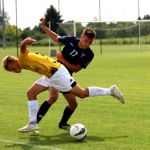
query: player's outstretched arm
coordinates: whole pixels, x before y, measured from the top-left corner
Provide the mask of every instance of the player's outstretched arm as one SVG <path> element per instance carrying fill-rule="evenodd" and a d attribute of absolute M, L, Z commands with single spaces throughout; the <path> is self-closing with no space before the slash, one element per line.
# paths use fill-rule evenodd
<path fill-rule="evenodd" d="M 29 37 L 25 39 L 21 42 L 21 52 L 25 52 L 25 51 L 27 47 L 27 45 L 31 45 L 32 43 L 36 41 L 37 40 L 30 38 L 32 37 Z"/>
<path fill-rule="evenodd" d="M 60 36 L 45 26 L 46 19 L 45 18 L 41 18 L 40 20 L 40 24 L 42 28 L 49 36 L 52 40 L 57 41 L 58 41 L 58 37 Z"/>

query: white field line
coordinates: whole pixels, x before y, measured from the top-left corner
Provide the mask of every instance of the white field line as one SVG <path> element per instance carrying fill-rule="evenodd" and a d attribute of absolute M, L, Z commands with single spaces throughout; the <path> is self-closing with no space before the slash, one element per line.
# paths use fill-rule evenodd
<path fill-rule="evenodd" d="M 14 141 L 12 140 L 0 139 L 0 142 L 7 143 L 16 144 L 28 146 L 42 149 L 53 150 L 62 150 L 62 149 L 48 146 L 40 145 L 31 144 L 22 142 Z"/>

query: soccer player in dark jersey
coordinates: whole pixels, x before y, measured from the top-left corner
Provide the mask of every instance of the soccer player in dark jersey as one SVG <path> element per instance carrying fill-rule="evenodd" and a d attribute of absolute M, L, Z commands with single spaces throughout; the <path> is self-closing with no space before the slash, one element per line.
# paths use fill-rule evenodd
<path fill-rule="evenodd" d="M 35 53 L 30 52 L 27 46 L 32 44 L 32 43 L 36 41 L 36 40 L 29 37 L 24 40 L 21 44 L 21 46 L 20 53 L 18 58 L 13 56 L 5 56 L 3 59 L 3 65 L 4 69 L 10 72 L 19 73 L 21 73 L 21 70 L 24 69 L 32 71 L 37 73 L 43 75 L 40 79 L 36 81 L 28 91 L 27 93 L 28 101 L 29 115 L 30 121 L 27 125 L 20 129 L 18 130 L 21 132 L 26 132 L 36 130 L 39 128 L 37 124 L 37 120 L 36 117 L 38 109 L 37 98 L 38 94 L 48 89 L 53 87 L 59 91 L 64 92 L 69 92 L 78 97 L 83 98 L 97 96 L 102 96 L 109 95 L 113 97 L 118 99 L 121 103 L 125 103 L 124 98 L 122 94 L 117 87 L 113 85 L 109 88 L 105 88 L 97 87 L 93 86 L 85 88 L 81 88 L 75 81 L 74 79 L 69 73 L 65 66 L 58 62 L 54 59 L 53 58 Z"/>
<path fill-rule="evenodd" d="M 80 38 L 78 38 L 74 36 L 60 36 L 55 33 L 45 26 L 45 18 L 43 18 L 39 21 L 41 21 L 41 26 L 42 28 L 50 37 L 52 39 L 55 41 L 60 42 L 64 45 L 64 47 L 61 52 L 57 54 L 57 59 L 63 64 L 64 64 L 70 73 L 71 75 L 73 72 L 77 72 L 83 68 L 85 69 L 92 60 L 94 56 L 94 54 L 90 48 L 90 46 L 92 43 L 96 35 L 95 31 L 93 29 L 89 28 L 85 28 L 82 33 Z M 69 93 L 63 93 L 64 96 L 68 103 L 68 105 L 65 109 L 61 120 L 59 123 L 59 128 L 63 128 L 69 126 L 69 125 L 67 122 L 77 107 L 77 104 L 76 97 L 72 94 L 68 92 Z M 49 100 L 43 102 L 37 114 L 37 122 L 39 123 L 40 121 L 44 116 L 52 104 L 57 100 L 58 96 L 58 91 L 54 88 L 50 90 L 50 94 L 51 96 Z"/>
<path fill-rule="evenodd" d="M 85 69 L 92 60 L 94 56 L 94 54 L 90 48 L 90 46 L 92 43 L 96 35 L 95 31 L 93 29 L 89 28 L 85 28 L 82 33 L 80 37 L 81 38 L 78 38 L 74 36 L 60 36 L 55 33 L 45 26 L 45 18 L 41 18 L 41 26 L 42 28 L 50 37 L 52 39 L 55 41 L 60 42 L 64 45 L 64 47 L 61 52 L 57 54 L 57 58 L 61 63 L 65 65 L 65 66 L 72 75 L 73 72 L 77 72 L 79 71 L 83 68 Z M 63 128 L 69 126 L 69 124 L 67 123 L 69 119 L 77 107 L 78 103 L 77 105 L 76 96 L 72 95 L 74 94 L 68 92 L 69 93 L 63 93 L 64 96 L 68 103 L 68 107 L 67 105 L 65 109 L 62 118 L 59 123 L 59 128 Z M 41 122 L 40 121 L 44 116 L 52 104 L 57 100 L 58 96 L 58 92 L 55 88 L 51 89 L 50 94 L 51 96 L 49 100 L 43 102 L 37 114 L 37 123 Z"/>

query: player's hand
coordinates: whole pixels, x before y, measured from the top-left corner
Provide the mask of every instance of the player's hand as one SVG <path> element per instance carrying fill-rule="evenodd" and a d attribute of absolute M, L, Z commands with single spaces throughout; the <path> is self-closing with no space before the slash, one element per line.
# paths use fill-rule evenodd
<path fill-rule="evenodd" d="M 40 23 L 41 27 L 45 26 L 46 20 L 45 18 L 41 18 L 40 21 Z"/>
<path fill-rule="evenodd" d="M 21 44 L 24 45 L 28 44 L 29 45 L 30 45 L 34 42 L 36 42 L 36 40 L 31 38 L 32 37 L 27 37 L 29 38 L 24 39 Z"/>
<path fill-rule="evenodd" d="M 20 50 L 23 54 L 26 50 L 27 45 L 31 45 L 32 43 L 36 41 L 37 40 L 30 38 L 32 37 L 29 37 L 25 39 L 21 42 Z"/>

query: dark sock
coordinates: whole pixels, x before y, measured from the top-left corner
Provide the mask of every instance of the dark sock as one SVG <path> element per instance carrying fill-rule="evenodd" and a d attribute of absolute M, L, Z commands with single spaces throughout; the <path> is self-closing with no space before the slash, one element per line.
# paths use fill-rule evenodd
<path fill-rule="evenodd" d="M 52 104 L 50 104 L 46 101 L 44 101 L 40 107 L 37 114 L 37 122 L 38 124 L 47 112 L 51 105 Z"/>
<path fill-rule="evenodd" d="M 66 107 L 63 114 L 62 118 L 59 124 L 59 126 L 63 125 L 67 125 L 67 122 L 71 116 L 73 114 L 74 110 L 72 110 L 67 107 Z"/>

